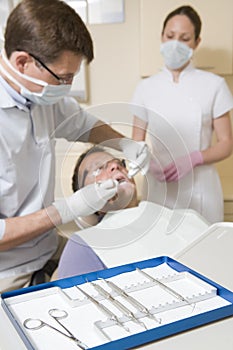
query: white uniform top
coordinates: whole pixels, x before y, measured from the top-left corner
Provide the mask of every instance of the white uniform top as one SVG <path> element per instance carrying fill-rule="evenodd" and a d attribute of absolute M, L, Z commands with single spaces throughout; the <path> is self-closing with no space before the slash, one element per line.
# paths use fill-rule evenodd
<path fill-rule="evenodd" d="M 54 199 L 55 175 L 55 138 L 64 138 L 70 141 L 88 141 L 89 132 L 98 119 L 89 115 L 82 110 L 75 99 L 67 97 L 53 105 L 47 106 L 31 105 L 1 78 L 0 83 L 0 181 L 0 219 L 29 214 L 51 205 Z M 0 253 L 0 278 L 4 278 L 27 273 L 41 268 L 57 249 L 57 235 L 55 229 L 44 234 L 10 250 Z"/>
<path fill-rule="evenodd" d="M 162 168 L 178 157 L 196 150 L 205 150 L 211 145 L 213 126 L 213 119 L 219 117 L 233 108 L 233 99 L 230 91 L 224 79 L 212 73 L 196 69 L 191 64 L 181 72 L 178 83 L 173 82 L 171 71 L 165 68 L 159 73 L 140 82 L 137 87 L 132 100 L 132 109 L 134 114 L 148 123 L 147 133 L 150 139 L 153 155 Z M 199 212 L 211 223 L 223 220 L 223 202 L 221 184 L 217 173 L 213 165 L 195 167 L 194 171 L 178 182 L 168 183 L 159 182 L 149 172 L 143 191 L 143 198 L 173 208 L 192 208 Z"/>

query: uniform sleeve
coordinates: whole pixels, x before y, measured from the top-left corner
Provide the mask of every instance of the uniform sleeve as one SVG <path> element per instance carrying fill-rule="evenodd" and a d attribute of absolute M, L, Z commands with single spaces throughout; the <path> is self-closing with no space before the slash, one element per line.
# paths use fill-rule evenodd
<path fill-rule="evenodd" d="M 148 115 L 144 100 L 143 96 L 144 94 L 144 86 L 143 88 L 144 83 L 142 80 L 137 86 L 133 95 L 130 105 L 130 110 L 133 115 L 136 116 L 146 122 L 148 122 Z"/>
<path fill-rule="evenodd" d="M 88 142 L 90 132 L 94 125 L 98 120 L 97 118 L 86 111 L 81 107 L 75 99 L 70 97 L 67 97 L 57 103 L 54 107 L 55 137 L 60 138 L 64 138 L 70 141 L 75 141 Z"/>
<path fill-rule="evenodd" d="M 59 262 L 58 271 L 58 277 L 59 279 L 77 275 L 85 274 L 91 272 L 106 269 L 105 265 L 98 256 L 86 242 L 80 237 L 76 234 L 73 234 L 68 241 L 64 249 L 61 257 Z"/>
<path fill-rule="evenodd" d="M 226 81 L 222 78 L 220 81 L 220 83 L 217 88 L 216 94 L 213 107 L 213 118 L 217 118 L 230 111 L 233 107 L 233 97 L 229 88 L 226 83 Z"/>
<path fill-rule="evenodd" d="M 0 241 L 3 237 L 5 232 L 5 220 L 1 219 L 0 220 Z"/>

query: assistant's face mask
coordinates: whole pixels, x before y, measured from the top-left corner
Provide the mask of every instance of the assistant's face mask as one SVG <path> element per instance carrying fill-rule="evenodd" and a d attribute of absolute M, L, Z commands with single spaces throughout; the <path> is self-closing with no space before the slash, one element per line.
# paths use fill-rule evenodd
<path fill-rule="evenodd" d="M 43 105 L 48 105 L 53 104 L 57 102 L 62 98 L 68 94 L 72 86 L 67 84 L 55 85 L 50 85 L 44 81 L 29 76 L 20 72 L 13 67 L 10 62 L 6 57 L 4 52 L 2 52 L 2 57 L 4 61 L 12 71 L 13 71 L 19 76 L 23 78 L 28 81 L 32 82 L 43 87 L 42 91 L 38 93 L 39 92 L 33 92 L 29 90 L 20 83 L 6 71 L 0 64 L 0 69 L 7 77 L 10 80 L 15 84 L 20 87 L 20 94 L 32 102 L 36 104 Z"/>
<path fill-rule="evenodd" d="M 189 47 L 183 43 L 177 40 L 170 40 L 161 44 L 160 49 L 160 51 L 164 59 L 164 62 L 167 67 L 173 69 L 178 69 L 185 65 L 190 59 L 192 57 L 193 53 L 193 49 Z"/>

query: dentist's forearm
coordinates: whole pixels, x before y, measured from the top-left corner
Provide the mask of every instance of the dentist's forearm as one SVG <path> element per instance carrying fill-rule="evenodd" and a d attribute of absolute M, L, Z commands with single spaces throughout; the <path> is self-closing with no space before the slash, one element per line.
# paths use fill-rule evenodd
<path fill-rule="evenodd" d="M 107 145 L 116 149 L 120 150 L 119 144 L 119 139 L 124 138 L 125 136 L 110 127 L 109 125 L 102 122 L 98 121 L 94 126 L 90 132 L 89 138 L 89 142 L 96 144 L 99 144 L 106 141 L 109 141 Z"/>
<path fill-rule="evenodd" d="M 5 232 L 3 237 L 0 241 L 0 251 L 4 251 L 13 248 L 45 233 L 61 223 L 61 219 L 55 207 L 51 205 L 50 207 L 43 209 L 31 214 L 19 217 L 14 217 L 5 219 L 6 226 L 5 227 Z"/>

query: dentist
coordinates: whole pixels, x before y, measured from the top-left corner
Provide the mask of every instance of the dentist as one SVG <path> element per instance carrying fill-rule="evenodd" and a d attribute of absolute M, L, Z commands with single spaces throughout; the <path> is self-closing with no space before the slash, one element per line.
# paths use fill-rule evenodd
<path fill-rule="evenodd" d="M 213 164 L 231 156 L 233 143 L 231 122 L 229 113 L 233 106 L 233 100 L 232 95 L 223 78 L 209 72 L 194 68 L 191 62 L 194 51 L 200 43 L 201 20 L 196 11 L 190 6 L 182 6 L 169 13 L 163 24 L 162 34 L 161 53 L 164 59 L 165 67 L 161 72 L 142 81 L 138 84 L 132 100 L 134 117 L 133 140 L 144 141 L 147 134 L 151 142 L 153 156 L 143 193 L 143 198 L 174 209 L 181 208 L 191 208 L 196 210 L 211 223 L 223 220 L 223 196 L 219 177 Z M 216 142 L 212 144 L 213 132 L 216 137 Z"/>
<path fill-rule="evenodd" d="M 147 170 L 149 159 L 149 153 L 145 143 L 138 143 L 125 138 L 110 127 L 80 108 L 76 100 L 68 96 L 74 76 L 78 73 L 82 60 L 86 59 L 89 64 L 93 58 L 93 46 L 91 37 L 86 27 L 76 12 L 64 2 L 57 0 L 22 0 L 8 17 L 5 33 L 5 43 L 0 59 L 0 225 L 0 292 L 23 287 L 29 284 L 34 272 L 44 267 L 49 260 L 58 261 L 64 242 L 56 231 L 56 226 L 73 220 L 78 216 L 87 216 L 102 208 L 110 198 L 114 197 L 118 188 L 114 181 L 105 181 L 97 185 L 93 184 L 59 201 L 54 201 L 55 171 L 55 139 L 62 138 L 72 142 L 76 141 L 98 143 L 110 140 L 113 147 L 123 151 L 126 157 L 133 162 L 131 171 L 132 176 L 140 170 Z"/>

